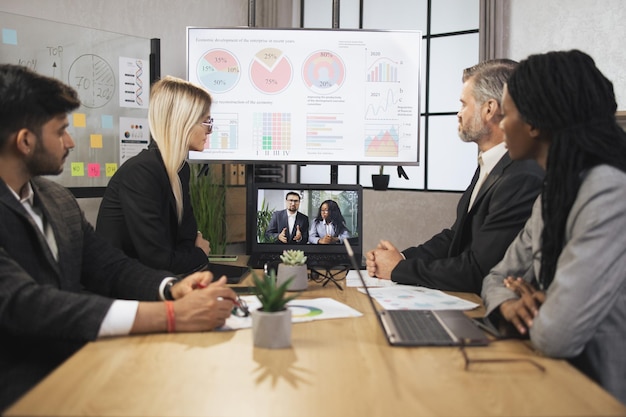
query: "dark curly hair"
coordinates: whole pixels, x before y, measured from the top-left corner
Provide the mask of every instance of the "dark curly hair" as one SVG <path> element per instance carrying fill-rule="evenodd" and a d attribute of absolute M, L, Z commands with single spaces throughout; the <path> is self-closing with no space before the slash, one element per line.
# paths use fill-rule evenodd
<path fill-rule="evenodd" d="M 547 134 L 551 138 L 542 193 L 542 211 L 543 221 L 541 270 L 539 280 L 546 290 L 554 277 L 557 262 L 564 244 L 566 220 L 582 183 L 584 171 L 601 164 L 607 164 L 626 172 L 626 134 L 617 123 L 615 116 L 617 106 L 612 83 L 599 70 L 590 56 L 577 50 L 531 55 L 520 63 L 509 79 L 507 85 L 509 93 L 523 119 L 531 125 Z"/>
<path fill-rule="evenodd" d="M 335 232 L 338 236 L 346 229 L 349 233 L 349 229 L 347 228 L 345 219 L 342 214 L 339 206 L 336 201 L 332 200 L 324 200 L 320 205 L 317 216 L 314 218 L 315 222 L 322 222 L 323 220 L 321 213 L 322 207 L 325 203 L 327 205 L 329 212 L 328 219 L 332 222 L 336 229 Z"/>

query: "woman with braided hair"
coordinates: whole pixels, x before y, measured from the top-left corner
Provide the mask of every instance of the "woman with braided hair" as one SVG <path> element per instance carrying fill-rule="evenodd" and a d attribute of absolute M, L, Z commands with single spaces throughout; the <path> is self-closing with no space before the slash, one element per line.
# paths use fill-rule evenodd
<path fill-rule="evenodd" d="M 485 277 L 482 293 L 489 317 L 522 336 L 529 336 L 534 346 L 548 356 L 565 358 L 626 404 L 626 356 L 623 352 L 626 339 L 626 134 L 616 122 L 615 114 L 617 106 L 612 84 L 598 69 L 591 57 L 580 51 L 572 50 L 533 55 L 520 63 L 504 88 L 501 125 L 511 159 L 534 159 L 547 171 L 542 192 L 525 227 L 509 247 L 502 261 Z"/>

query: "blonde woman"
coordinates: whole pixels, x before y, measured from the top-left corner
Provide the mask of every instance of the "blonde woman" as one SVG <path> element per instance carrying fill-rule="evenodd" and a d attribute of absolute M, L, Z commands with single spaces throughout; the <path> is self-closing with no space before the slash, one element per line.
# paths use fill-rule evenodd
<path fill-rule="evenodd" d="M 208 92 L 184 80 L 168 76 L 152 85 L 149 107 L 149 121 L 152 140 L 149 147 L 124 163 L 112 177 L 106 190 L 98 213 L 96 231 L 131 257 L 136 258 L 146 265 L 184 275 L 207 267 L 210 245 L 197 230 L 197 225 L 190 202 L 189 189 L 190 169 L 186 159 L 189 150 L 201 151 L 212 128 L 212 119 L 210 115 L 211 98 Z"/>

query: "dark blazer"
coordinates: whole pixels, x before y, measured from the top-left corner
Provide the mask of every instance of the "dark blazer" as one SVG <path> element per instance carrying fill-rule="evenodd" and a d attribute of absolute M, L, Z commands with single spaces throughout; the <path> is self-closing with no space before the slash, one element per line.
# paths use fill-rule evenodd
<path fill-rule="evenodd" d="M 37 382 L 86 342 L 96 338 L 101 324 L 114 298 L 145 300 L 158 300 L 158 286 L 168 273 L 164 271 L 154 271 L 127 257 L 96 234 L 85 218 L 72 194 L 60 185 L 42 178 L 31 180 L 35 196 L 34 205 L 41 208 L 44 217 L 53 229 L 58 249 L 58 263 L 54 258 L 44 237 L 32 219 L 0 178 L 0 411 Z"/>
<path fill-rule="evenodd" d="M 406 249 L 403 253 L 407 259 L 400 262 L 392 271 L 391 280 L 403 284 L 418 285 L 442 290 L 481 293 L 483 279 L 494 265 L 502 259 L 506 250 L 530 216 L 533 203 L 541 191 L 544 172 L 534 161 L 511 161 L 507 153 L 500 160 L 485 180 L 469 213 L 468 206 L 471 194 L 478 177 L 477 172 L 468 188 L 461 197 L 457 207 L 457 218 L 451 229 L 446 229 L 419 246 Z"/>
<path fill-rule="evenodd" d="M 183 205 L 183 216 L 182 223 L 178 225 L 175 200 L 160 152 L 153 141 L 149 147 L 127 161 L 122 165 L 110 180 L 100 205 L 95 231 L 129 256 L 138 259 L 144 264 L 153 268 L 169 270 L 176 274 L 185 274 L 207 267 L 208 259 L 203 250 L 195 246 L 197 227 L 190 200 L 189 190 L 190 168 L 186 162 L 178 173 L 182 185 Z"/>
<path fill-rule="evenodd" d="M 288 240 L 287 244 L 305 244 L 308 242 L 309 228 L 309 223 L 308 216 L 304 215 L 303 213 L 297 212 L 293 230 L 291 234 L 287 233 Z M 282 243 L 276 239 L 283 229 L 283 228 L 287 228 L 287 232 L 289 229 L 287 208 L 273 213 L 266 231 L 266 236 L 276 240 L 277 243 Z M 294 239 L 296 232 L 296 226 L 300 226 L 300 229 L 302 237 L 302 241 L 296 242 Z"/>

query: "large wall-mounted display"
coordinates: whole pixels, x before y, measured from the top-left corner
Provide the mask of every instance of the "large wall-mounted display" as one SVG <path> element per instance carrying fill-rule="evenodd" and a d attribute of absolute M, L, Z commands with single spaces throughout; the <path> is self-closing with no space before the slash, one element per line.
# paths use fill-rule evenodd
<path fill-rule="evenodd" d="M 150 84 L 150 64 L 151 40 L 24 16 L 0 12 L 1 38 L 0 43 L 0 63 L 7 63 L 24 65 L 44 75 L 57 78 L 75 88 L 81 100 L 81 106 L 69 116 L 70 125 L 68 129 L 76 145 L 68 157 L 62 174 L 50 178 L 70 188 L 84 188 L 105 187 L 119 165 L 148 145 L 150 135 L 147 116 Z"/>
<path fill-rule="evenodd" d="M 214 127 L 203 152 L 190 152 L 190 159 L 199 161 L 246 162 L 267 161 L 305 163 L 419 165 L 419 104 L 421 31 L 318 30 L 309 29 L 201 28 L 188 27 L 187 32 L 187 72 L 189 80 L 207 89 L 215 100 L 212 109 Z"/>

